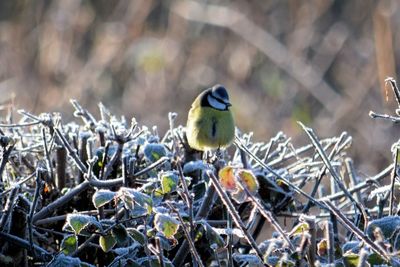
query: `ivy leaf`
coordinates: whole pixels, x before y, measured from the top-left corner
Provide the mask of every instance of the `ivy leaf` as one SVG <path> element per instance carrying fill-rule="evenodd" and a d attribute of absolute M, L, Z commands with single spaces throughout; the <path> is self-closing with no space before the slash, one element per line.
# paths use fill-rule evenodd
<path fill-rule="evenodd" d="M 95 207 L 98 208 L 103 206 L 108 203 L 112 201 L 116 195 L 116 192 L 113 192 L 109 190 L 105 190 L 101 189 L 102 190 L 98 190 L 93 194 L 92 201 Z"/>
<path fill-rule="evenodd" d="M 228 165 L 223 168 L 218 172 L 219 180 L 223 188 L 227 190 L 228 191 L 235 191 L 237 188 L 235 175 L 234 177 L 234 169 L 230 166 Z"/>
<path fill-rule="evenodd" d="M 111 233 L 103 236 L 100 236 L 99 240 L 99 244 L 103 251 L 105 252 L 109 252 L 114 246 L 117 242 L 117 241 L 114 236 Z"/>
<path fill-rule="evenodd" d="M 61 247 L 60 245 L 61 251 L 61 252 L 65 254 L 65 255 L 69 255 L 76 251 L 77 247 L 77 236 L 75 235 L 66 235 L 61 242 Z"/>
<path fill-rule="evenodd" d="M 169 215 L 165 214 L 158 213 L 155 215 L 154 222 L 156 230 L 163 234 L 164 236 L 168 238 L 172 238 L 177 232 L 179 227 L 179 221 Z"/>
<path fill-rule="evenodd" d="M 162 190 L 164 194 L 170 193 L 176 191 L 176 189 L 178 185 L 179 178 L 177 174 L 174 172 L 169 171 L 162 174 L 161 175 L 161 184 Z"/>

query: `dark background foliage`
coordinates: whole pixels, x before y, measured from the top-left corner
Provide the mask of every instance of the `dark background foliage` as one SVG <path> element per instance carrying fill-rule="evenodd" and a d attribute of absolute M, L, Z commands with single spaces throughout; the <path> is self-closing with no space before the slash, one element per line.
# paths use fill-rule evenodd
<path fill-rule="evenodd" d="M 280 130 L 293 137 L 295 142 L 301 142 L 305 137 L 296 121 L 300 120 L 314 128 L 320 136 L 333 136 L 347 130 L 354 138 L 352 152 L 357 162 L 358 169 L 366 174 L 372 174 L 386 166 L 391 159 L 390 146 L 397 138 L 398 127 L 368 118 L 368 111 L 389 112 L 393 109 L 394 101 L 390 90 L 387 102 L 384 81 L 387 75 L 396 78 L 400 41 L 397 29 L 400 18 L 398 1 L 297 1 L 293 0 L 249 1 L 154 1 L 150 0 L 90 1 L 71 0 L 49 1 L 6 0 L 0 2 L 0 103 L 15 101 L 17 107 L 36 113 L 54 111 L 71 114 L 70 98 L 75 98 L 92 112 L 97 112 L 97 105 L 101 100 L 116 113 L 130 118 L 134 116 L 141 124 L 158 125 L 160 132 L 165 132 L 168 123 L 167 111 L 175 111 L 179 113 L 178 122 L 185 125 L 187 112 L 194 97 L 203 89 L 216 83 L 224 84 L 230 90 L 237 126 L 244 131 L 253 131 L 256 139 L 266 141 Z"/>

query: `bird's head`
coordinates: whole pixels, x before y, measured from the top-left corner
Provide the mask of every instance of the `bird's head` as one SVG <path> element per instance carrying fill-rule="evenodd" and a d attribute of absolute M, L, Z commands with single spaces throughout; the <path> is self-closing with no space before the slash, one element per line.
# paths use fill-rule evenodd
<path fill-rule="evenodd" d="M 228 110 L 228 109 L 231 105 L 229 101 L 229 96 L 226 89 L 221 85 L 218 84 L 209 89 L 207 94 L 205 95 L 206 97 L 206 104 L 211 107 L 215 109 L 222 110 Z"/>

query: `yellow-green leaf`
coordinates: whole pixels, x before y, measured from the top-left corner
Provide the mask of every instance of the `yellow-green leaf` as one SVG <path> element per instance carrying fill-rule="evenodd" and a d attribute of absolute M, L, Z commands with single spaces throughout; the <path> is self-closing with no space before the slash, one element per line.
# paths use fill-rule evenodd
<path fill-rule="evenodd" d="M 69 255 L 73 253 L 77 248 L 77 236 L 75 235 L 69 235 L 65 236 L 61 243 L 61 250 L 65 255 Z"/>
<path fill-rule="evenodd" d="M 170 193 L 176 191 L 176 189 L 178 185 L 179 177 L 173 172 L 166 172 L 162 174 L 161 175 L 161 184 L 162 190 L 164 194 Z"/>
<path fill-rule="evenodd" d="M 179 222 L 174 218 L 169 215 L 165 214 L 157 213 L 155 216 L 154 222 L 156 230 L 162 233 L 165 237 L 170 238 L 174 236 L 177 232 L 179 227 Z"/>
<path fill-rule="evenodd" d="M 242 182 L 252 194 L 258 192 L 259 186 L 258 180 L 257 179 L 251 170 L 242 170 L 238 171 L 238 175 Z"/>
<path fill-rule="evenodd" d="M 109 252 L 114 246 L 117 242 L 115 238 L 110 234 L 104 236 L 100 236 L 99 240 L 99 244 L 103 251 L 105 252 Z"/>
<path fill-rule="evenodd" d="M 103 206 L 108 203 L 112 201 L 116 195 L 116 193 L 109 190 L 104 190 L 100 189 L 102 190 L 98 190 L 93 194 L 92 201 L 95 207 L 98 208 Z"/>

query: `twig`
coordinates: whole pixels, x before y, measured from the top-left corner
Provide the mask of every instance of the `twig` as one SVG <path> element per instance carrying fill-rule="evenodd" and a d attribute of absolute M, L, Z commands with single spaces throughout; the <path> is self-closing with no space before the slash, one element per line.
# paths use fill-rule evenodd
<path fill-rule="evenodd" d="M 328 200 L 323 200 L 322 202 L 326 205 L 329 210 L 339 219 L 344 227 L 348 230 L 354 233 L 359 239 L 363 241 L 375 252 L 381 257 L 387 261 L 391 260 L 390 259 L 389 255 L 379 246 L 377 245 L 367 236 L 359 229 L 349 220 Z"/>
<path fill-rule="evenodd" d="M 166 203 L 169 207 L 177 216 L 181 224 L 181 226 L 184 232 L 185 237 L 189 244 L 190 251 L 194 257 L 197 263 L 200 267 L 204 267 L 204 266 L 201 259 L 199 254 L 198 253 L 194 244 L 194 242 L 190 235 L 190 234 L 185 225 L 185 223 L 182 218 L 178 210 L 168 201 L 167 203 Z"/>
<path fill-rule="evenodd" d="M 327 258 L 328 264 L 330 264 L 334 263 L 335 259 L 334 251 L 335 247 L 335 244 L 333 226 L 331 222 L 330 221 L 326 221 L 325 224 L 325 238 L 327 242 Z"/>
<path fill-rule="evenodd" d="M 390 194 L 389 211 L 389 215 L 392 216 L 394 211 L 394 198 L 395 186 L 395 182 L 397 175 L 398 166 L 400 150 L 399 144 L 398 143 L 395 147 L 394 156 L 394 165 L 391 177 L 391 185 Z"/>
<path fill-rule="evenodd" d="M 83 162 L 81 161 L 76 153 L 64 136 L 61 132 L 59 128 L 55 127 L 54 130 L 57 135 L 61 141 L 63 145 L 67 151 L 69 156 L 73 159 L 76 164 L 78 168 L 82 173 L 86 173 L 87 171 L 87 169 Z"/>
<path fill-rule="evenodd" d="M 397 86 L 396 80 L 395 79 L 391 77 L 387 77 L 385 80 L 385 84 L 390 83 L 391 86 L 395 96 L 395 98 L 399 108 L 400 108 L 400 91 Z"/>
<path fill-rule="evenodd" d="M 292 252 L 296 250 L 292 243 L 290 241 L 288 237 L 284 232 L 277 221 L 276 220 L 272 215 L 270 211 L 266 210 L 260 202 L 260 199 L 252 194 L 253 193 L 250 193 L 246 185 L 244 185 L 242 181 L 238 180 L 239 183 L 248 196 L 251 200 L 252 202 L 258 209 L 263 216 L 275 229 L 281 236 L 282 238 L 287 244 Z"/>
<path fill-rule="evenodd" d="M 346 158 L 345 161 L 346 168 L 350 179 L 350 184 L 352 188 L 358 184 L 358 180 L 356 175 L 353 160 L 350 158 Z M 356 191 L 355 193 L 355 197 L 358 202 L 362 203 L 362 199 L 361 195 L 359 191 Z"/>
<path fill-rule="evenodd" d="M 205 194 L 205 196 L 199 209 L 196 214 L 195 219 L 197 221 L 203 219 L 207 217 L 213 205 L 214 198 L 216 193 L 215 188 L 212 183 L 211 183 L 207 190 Z M 189 245 L 187 240 L 184 240 L 181 245 L 176 254 L 173 260 L 173 265 L 176 266 L 181 266 L 183 263 L 187 255 L 188 251 L 188 247 Z"/>
<path fill-rule="evenodd" d="M 55 182 L 57 189 L 61 191 L 65 186 L 66 182 L 66 173 L 67 159 L 67 155 L 65 147 L 59 145 L 56 149 L 56 172 L 57 174 Z"/>
<path fill-rule="evenodd" d="M 65 205 L 77 195 L 81 193 L 87 189 L 90 185 L 88 181 L 84 181 L 69 191 L 67 193 L 43 208 L 33 216 L 33 218 L 32 222 L 34 223 L 40 219 L 42 219 L 50 215 L 57 209 Z"/>
<path fill-rule="evenodd" d="M 81 107 L 77 100 L 73 99 L 70 99 L 70 102 L 76 110 L 74 113 L 74 114 L 77 118 L 78 116 L 81 117 L 85 124 L 88 125 L 91 130 L 93 130 L 97 123 L 93 116 L 85 109 Z"/>
<path fill-rule="evenodd" d="M 393 122 L 394 123 L 399 123 L 400 121 L 400 117 L 395 117 L 391 115 L 385 114 L 379 114 L 372 111 L 370 111 L 369 114 L 370 117 L 374 119 L 378 118 L 381 119 L 389 120 Z"/>
<path fill-rule="evenodd" d="M 30 249 L 30 243 L 27 241 L 19 237 L 5 233 L 5 232 L 0 231 L 0 237 L 16 245 L 28 250 Z M 47 261 L 51 260 L 51 254 L 42 248 L 35 244 L 33 244 L 33 249 L 35 250 L 35 254 L 37 258 Z"/>
<path fill-rule="evenodd" d="M 0 193 L 0 197 L 2 197 L 7 194 L 11 191 L 17 186 L 19 186 L 28 181 L 34 177 L 36 173 L 34 171 L 33 173 L 29 175 L 25 178 L 24 179 L 20 179 L 17 183 L 15 183 L 9 188 Z"/>
<path fill-rule="evenodd" d="M 329 171 L 331 175 L 334 179 L 336 183 L 339 187 L 345 194 L 355 205 L 362 215 L 363 215 L 364 219 L 365 229 L 368 223 L 368 217 L 365 211 L 365 210 L 359 202 L 355 200 L 344 185 L 336 171 L 333 167 L 330 161 L 323 150 L 315 134 L 312 129 L 307 127 L 303 124 L 300 122 L 298 122 L 303 129 L 309 137 L 312 143 L 315 147 L 318 153 Z"/>
<path fill-rule="evenodd" d="M 9 145 L 7 149 L 4 146 L 2 156 L 0 163 L 0 178 L 1 180 L 3 176 L 3 172 L 5 168 L 6 164 L 8 161 L 8 159 L 14 147 L 14 145 Z"/>
<path fill-rule="evenodd" d="M 161 244 L 160 239 L 161 238 L 157 237 L 156 236 L 155 241 L 158 254 L 159 262 L 160 266 L 163 267 L 165 266 L 163 252 L 162 242 Z"/>
<path fill-rule="evenodd" d="M 17 185 L 16 186 L 12 188 L 11 193 L 8 199 L 4 208 L 4 211 L 0 221 L 0 232 L 4 230 L 7 224 L 8 220 L 9 217 L 13 209 L 13 206 L 15 202 L 15 200 L 18 194 L 20 187 L 21 186 Z"/>
<path fill-rule="evenodd" d="M 181 167 L 180 163 L 177 163 L 177 167 L 179 172 L 179 175 L 183 189 L 183 195 L 189 211 L 189 216 L 190 230 L 191 238 L 194 239 L 195 237 L 195 227 L 193 221 L 194 217 L 193 210 L 193 199 L 189 191 L 188 186 L 186 182 L 185 177 L 183 173 L 182 167 Z"/>
<path fill-rule="evenodd" d="M 109 187 L 122 185 L 123 183 L 124 178 L 123 177 L 114 179 L 104 180 L 100 180 L 95 177 L 92 172 L 91 177 L 86 176 L 87 181 L 89 182 L 91 186 L 101 188 L 109 188 Z M 145 168 L 133 174 L 132 177 L 135 178 L 145 174 L 146 173 L 164 163 L 169 160 L 171 160 L 167 157 L 162 157 L 159 159 Z"/>
<path fill-rule="evenodd" d="M 50 176 L 50 181 L 54 182 L 54 176 L 53 169 L 51 165 L 50 154 L 48 148 L 46 139 L 46 135 L 45 128 L 42 128 L 42 139 L 45 156 L 47 168 L 48 172 L 49 170 Z"/>
<path fill-rule="evenodd" d="M 246 229 L 245 224 L 244 224 L 234 206 L 226 193 L 222 188 L 218 180 L 215 176 L 211 171 L 207 170 L 206 173 L 211 180 L 217 192 L 221 199 L 221 200 L 226 207 L 236 225 L 240 228 L 244 235 L 247 241 L 254 250 L 259 258 L 262 263 L 263 261 L 263 255 L 256 242 Z"/>
<path fill-rule="evenodd" d="M 239 148 L 243 150 L 251 157 L 255 160 L 265 169 L 271 173 L 278 178 L 282 180 L 285 184 L 291 188 L 296 192 L 302 195 L 311 201 L 315 205 L 321 207 L 319 208 L 324 208 L 324 206 L 318 201 L 314 198 L 309 195 L 288 180 L 277 173 L 270 167 L 263 162 L 255 155 L 243 144 L 241 143 L 239 138 L 237 136 L 234 142 L 234 144 Z M 277 192 L 279 192 L 285 195 L 288 193 L 284 191 L 273 181 L 272 181 L 266 177 L 262 177 L 267 180 L 269 184 L 271 184 Z"/>
<path fill-rule="evenodd" d="M 350 193 L 353 193 L 361 190 L 370 186 L 372 182 L 376 182 L 381 180 L 391 173 L 392 170 L 394 165 L 392 164 L 391 164 L 379 173 L 372 177 L 366 180 L 365 182 L 359 183 L 355 186 L 346 190 Z M 337 192 L 339 193 L 329 195 L 324 197 L 318 200 L 332 200 L 330 201 L 336 200 L 345 196 L 345 192 Z"/>
<path fill-rule="evenodd" d="M 36 186 L 34 195 L 33 199 L 27 219 L 28 228 L 29 240 L 31 251 L 34 252 L 33 247 L 33 236 L 32 225 L 32 221 L 37 205 L 42 187 L 44 182 L 42 178 L 43 174 L 45 170 L 40 167 L 37 167 L 36 174 Z"/>
<path fill-rule="evenodd" d="M 47 218 L 38 220 L 35 222 L 35 226 L 51 224 L 66 220 L 67 215 L 60 215 L 58 216 L 49 217 Z M 88 210 L 90 211 L 84 211 L 76 212 L 73 214 L 92 215 L 98 215 L 98 210 Z M 103 212 L 107 215 L 113 214 L 115 213 L 115 209 L 107 209 Z"/>
<path fill-rule="evenodd" d="M 317 192 L 318 188 L 323 177 L 326 173 L 327 167 L 325 164 L 319 171 L 315 184 L 311 193 L 311 196 L 314 197 Z M 332 160 L 337 152 L 340 150 L 339 145 L 342 141 L 346 135 L 343 133 L 342 133 L 339 139 L 336 143 L 334 147 L 329 155 L 329 160 Z M 307 214 L 312 205 L 312 202 L 309 200 L 302 210 L 302 213 Z"/>

